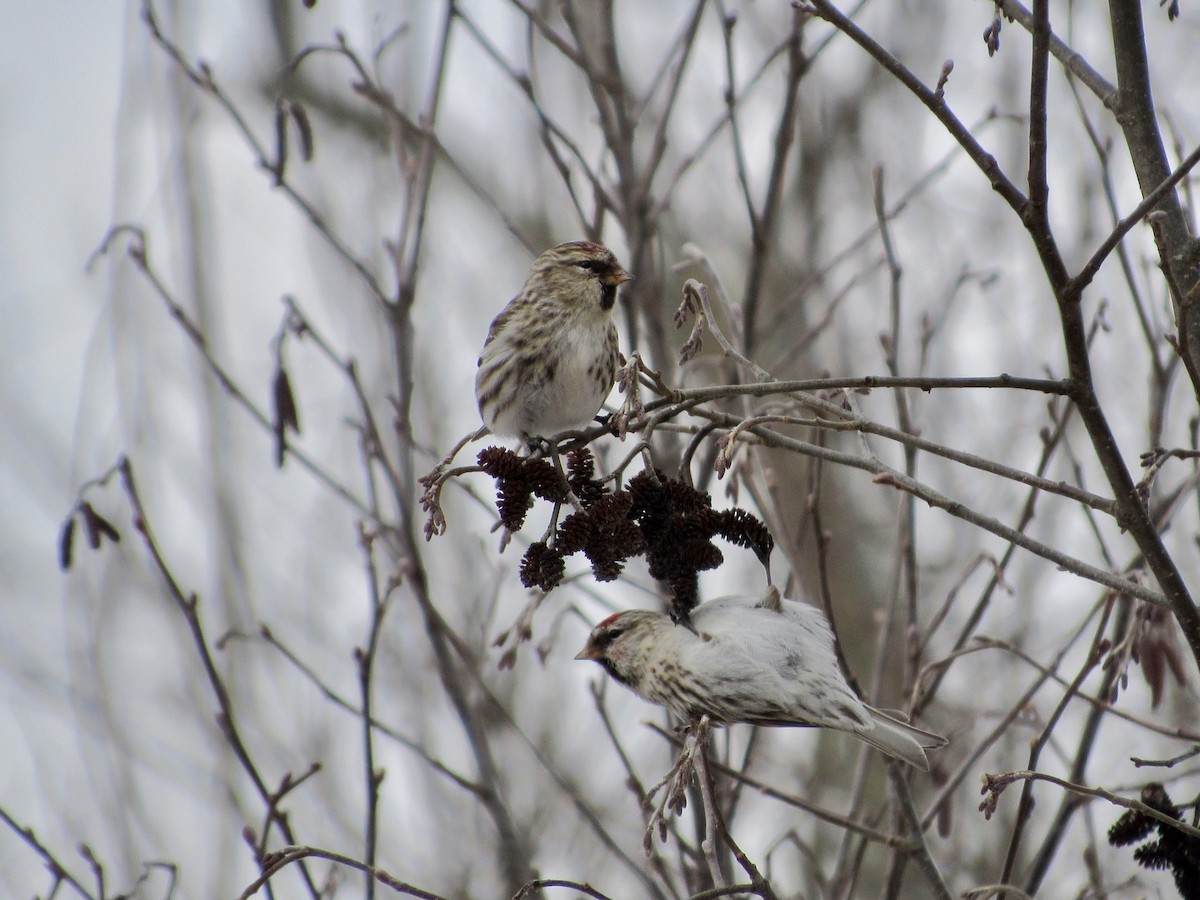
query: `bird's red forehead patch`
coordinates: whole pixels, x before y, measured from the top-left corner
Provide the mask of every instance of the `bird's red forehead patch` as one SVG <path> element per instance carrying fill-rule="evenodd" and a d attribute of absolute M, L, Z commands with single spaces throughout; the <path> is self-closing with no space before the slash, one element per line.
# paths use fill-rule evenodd
<path fill-rule="evenodd" d="M 622 611 L 611 615 L 599 623 L 596 627 L 599 628 L 607 628 L 623 615 Z"/>

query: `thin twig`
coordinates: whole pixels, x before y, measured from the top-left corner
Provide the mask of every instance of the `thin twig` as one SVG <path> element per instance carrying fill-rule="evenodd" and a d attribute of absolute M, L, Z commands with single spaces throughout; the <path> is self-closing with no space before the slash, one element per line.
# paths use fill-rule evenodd
<path fill-rule="evenodd" d="M 704 822 L 703 826 L 704 830 L 700 844 L 712 883 L 717 887 L 726 887 L 726 880 L 723 875 L 717 853 L 718 812 L 713 797 L 715 783 L 708 769 L 706 760 L 710 744 L 706 739 L 693 758 L 702 801 Z"/>
<path fill-rule="evenodd" d="M 309 846 L 288 846 L 267 855 L 264 872 L 239 895 L 238 900 L 247 900 L 259 891 L 276 874 L 291 864 L 310 858 L 323 859 L 362 872 L 373 881 L 390 888 L 400 894 L 427 900 L 447 900 L 443 896 L 417 887 L 402 881 L 384 870 L 380 869 L 339 853 Z"/>
<path fill-rule="evenodd" d="M 911 854 L 921 872 L 925 877 L 931 894 L 942 900 L 950 900 L 951 895 L 934 860 L 930 854 L 914 807 L 905 767 L 899 760 L 889 758 L 886 762 L 893 796 L 897 801 L 901 815 L 908 828 L 908 835 L 914 843 Z"/>
<path fill-rule="evenodd" d="M 1032 771 L 1020 770 L 997 775 L 986 774 L 980 793 L 986 796 L 980 806 L 982 810 L 994 809 L 995 802 L 1007 786 L 1015 782 L 1043 781 L 1057 786 L 1086 798 L 1104 800 L 1116 806 L 1132 810 L 1170 826 L 1194 840 L 1200 840 L 1200 829 L 1165 814 L 1136 799 L 1128 799 L 1101 788 L 1077 784 L 1050 774 Z"/>
<path fill-rule="evenodd" d="M 47 868 L 54 876 L 57 882 L 65 882 L 77 893 L 86 900 L 103 900 L 103 898 L 98 898 L 85 888 L 41 841 L 36 836 L 32 828 L 27 826 L 21 826 L 4 807 L 0 805 L 0 819 L 40 856 Z"/>

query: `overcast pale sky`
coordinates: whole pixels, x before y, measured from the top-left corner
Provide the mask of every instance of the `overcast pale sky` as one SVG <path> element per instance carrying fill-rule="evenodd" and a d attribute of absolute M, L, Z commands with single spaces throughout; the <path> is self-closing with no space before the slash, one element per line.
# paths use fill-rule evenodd
<path fill-rule="evenodd" d="M 0 481 L 0 504 L 8 521 L 19 520 L 26 526 L 8 533 L 1 545 L 5 568 L 21 560 L 26 571 L 33 557 L 44 561 L 46 575 L 53 571 L 53 553 L 43 536 L 70 497 L 69 451 L 85 355 L 101 312 L 102 275 L 84 273 L 88 257 L 102 239 L 111 218 L 113 152 L 127 12 L 125 2 L 102 0 L 95 3 L 7 3 L 0 56 L 0 295 L 4 310 L 0 347 L 5 372 L 0 389 L 6 427 L 0 430 L 0 456 L 6 476 Z M 58 593 L 53 581 L 41 581 L 37 589 Z"/>

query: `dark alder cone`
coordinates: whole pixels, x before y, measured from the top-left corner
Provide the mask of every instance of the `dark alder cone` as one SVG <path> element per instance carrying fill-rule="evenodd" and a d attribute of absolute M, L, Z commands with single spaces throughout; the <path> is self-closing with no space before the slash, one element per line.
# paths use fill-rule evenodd
<path fill-rule="evenodd" d="M 693 571 L 672 577 L 668 583 L 671 600 L 671 607 L 669 611 L 672 621 L 676 624 L 682 624 L 690 622 L 690 611 L 699 604 L 698 574 Z"/>
<path fill-rule="evenodd" d="M 560 525 L 555 535 L 555 547 L 565 556 L 569 556 L 582 550 L 587 544 L 590 538 L 592 529 L 590 517 L 587 512 L 580 514 L 573 514 L 567 517 Z"/>
<path fill-rule="evenodd" d="M 763 565 L 767 565 L 774 545 L 773 538 L 763 522 L 744 510 L 735 507 L 735 509 L 720 511 L 718 534 L 726 540 L 738 546 L 752 550 Z"/>
<path fill-rule="evenodd" d="M 717 515 L 710 509 L 702 509 L 671 516 L 668 520 L 668 526 L 659 532 L 654 546 L 648 557 L 652 576 L 664 580 L 670 580 L 682 574 L 707 570 L 718 567 L 724 560 L 720 550 L 710 541 L 716 530 Z"/>
<path fill-rule="evenodd" d="M 479 452 L 478 463 L 484 472 L 497 480 L 497 505 L 502 524 L 510 531 L 518 531 L 523 526 L 525 517 L 532 505 L 533 495 L 552 502 L 561 502 L 566 499 L 566 488 L 560 475 L 551 463 L 546 460 L 521 457 L 509 449 L 492 446 Z"/>
<path fill-rule="evenodd" d="M 1185 900 L 1200 900 L 1200 841 L 1158 820 L 1135 810 L 1129 810 L 1120 817 L 1110 829 L 1108 839 L 1111 846 L 1124 846 L 1144 840 L 1156 829 L 1159 836 L 1135 849 L 1133 856 L 1140 866 L 1153 870 L 1171 869 L 1178 890 Z M 1156 811 L 1176 820 L 1181 820 L 1180 810 L 1172 804 L 1162 784 L 1152 782 L 1144 788 L 1141 795 L 1142 802 Z"/>
<path fill-rule="evenodd" d="M 511 482 L 501 481 L 497 487 L 497 507 L 501 523 L 510 531 L 518 531 L 523 526 L 526 515 L 533 505 L 530 491 Z"/>
<path fill-rule="evenodd" d="M 630 481 L 629 491 L 633 498 L 632 516 L 638 521 L 645 537 L 647 562 L 652 576 L 668 584 L 672 592 L 671 616 L 677 622 L 684 622 L 698 601 L 696 573 L 718 567 L 723 561 L 723 554 L 711 541 L 718 535 L 738 545 L 752 549 L 765 566 L 774 545 L 765 525 L 744 510 L 717 511 L 712 508 L 711 497 L 679 479 L 668 479 L 659 471 L 656 478 L 647 472 L 643 472 Z"/>
<path fill-rule="evenodd" d="M 686 623 L 698 602 L 698 572 L 720 567 L 725 557 L 712 540 L 718 536 L 752 551 L 765 566 L 773 548 L 773 540 L 765 525 L 744 509 L 714 510 L 710 496 L 681 480 L 668 478 L 661 472 L 641 472 L 631 480 L 627 489 L 613 492 L 595 476 L 593 459 L 586 447 L 567 454 L 567 483 L 553 466 L 545 459 L 529 459 L 504 448 L 488 447 L 477 456 L 480 467 L 497 481 L 497 505 L 502 524 L 512 532 L 521 528 L 535 496 L 558 504 L 566 500 L 568 485 L 583 508 L 562 520 L 549 545 L 539 542 L 531 545 L 523 557 L 520 573 L 523 585 L 548 591 L 561 582 L 566 558 L 580 552 L 586 554 L 597 581 L 612 581 L 620 575 L 628 559 L 645 554 L 651 576 L 664 583 L 670 593 L 670 615 L 678 623 Z"/>
<path fill-rule="evenodd" d="M 591 452 L 585 447 L 571 452 L 567 455 L 568 483 L 585 510 L 590 508 L 598 499 L 606 494 L 607 490 L 602 482 L 595 478 L 594 463 Z"/>
<path fill-rule="evenodd" d="M 1108 835 L 1108 841 L 1111 846 L 1124 846 L 1138 842 L 1146 838 L 1153 830 L 1157 821 L 1136 810 L 1128 810 L 1111 826 Z"/>
<path fill-rule="evenodd" d="M 478 464 L 488 474 L 497 479 L 504 478 L 510 479 L 515 477 L 523 471 L 524 461 L 522 457 L 508 449 L 494 446 L 490 446 L 480 451 L 477 457 Z"/>
<path fill-rule="evenodd" d="M 534 542 L 527 550 L 520 565 L 520 577 L 523 585 L 528 588 L 536 587 L 548 592 L 561 582 L 565 572 L 563 556 L 555 549 L 551 549 L 544 542 Z"/>
<path fill-rule="evenodd" d="M 646 549 L 641 530 L 628 518 L 632 499 L 626 491 L 599 497 L 588 510 L 569 517 L 561 524 L 555 545 L 565 556 L 580 551 L 584 552 L 592 566 L 595 578 L 599 581 L 611 581 L 616 579 L 623 569 L 623 564 L 629 557 L 641 554 Z"/>
<path fill-rule="evenodd" d="M 642 528 L 651 555 L 662 539 L 662 535 L 671 523 L 672 507 L 664 474 L 658 472 L 653 474 L 643 471 L 631 480 L 628 489 L 633 499 L 632 514 Z"/>

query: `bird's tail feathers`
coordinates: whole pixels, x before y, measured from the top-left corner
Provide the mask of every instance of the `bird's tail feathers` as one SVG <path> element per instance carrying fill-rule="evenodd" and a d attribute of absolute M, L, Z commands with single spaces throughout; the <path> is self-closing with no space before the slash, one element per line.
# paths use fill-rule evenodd
<path fill-rule="evenodd" d="M 858 736 L 880 751 L 924 770 L 929 770 L 929 765 L 925 750 L 941 748 L 948 743 L 947 739 L 909 724 L 894 716 L 868 706 L 875 727 L 869 731 L 858 732 Z"/>

